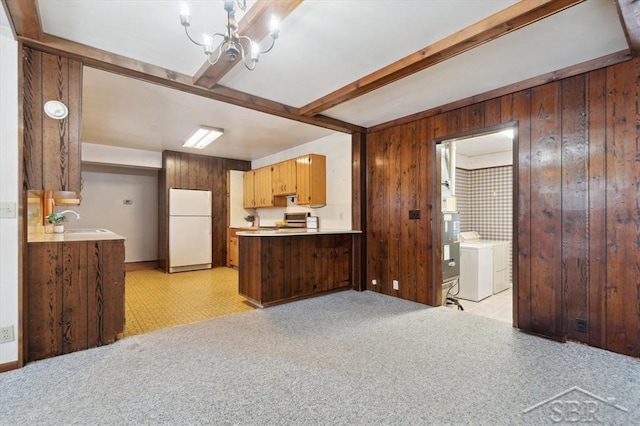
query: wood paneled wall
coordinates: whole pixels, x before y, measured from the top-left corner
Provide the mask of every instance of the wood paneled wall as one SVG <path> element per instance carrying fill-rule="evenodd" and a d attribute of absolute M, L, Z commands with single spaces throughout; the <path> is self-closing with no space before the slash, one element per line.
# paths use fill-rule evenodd
<path fill-rule="evenodd" d="M 437 140 L 512 122 L 517 126 L 516 161 L 514 172 L 516 193 L 515 244 L 514 271 L 517 289 L 514 322 L 521 329 L 561 339 L 567 338 L 628 355 L 640 356 L 640 126 L 639 97 L 640 59 L 616 65 L 467 106 L 369 134 L 367 144 L 367 289 L 429 304 L 435 304 L 440 285 L 436 278 L 440 251 L 437 246 L 440 229 L 431 220 L 436 201 L 434 146 Z M 408 220 L 409 209 L 421 209 L 421 220 Z M 586 332 L 578 331 L 576 320 L 586 321 Z M 400 279 L 400 291 L 392 290 L 391 279 Z M 377 279 L 379 285 L 371 286 L 371 279 Z"/>
<path fill-rule="evenodd" d="M 55 55 L 45 53 L 25 47 L 22 51 L 23 111 L 24 189 L 80 192 L 80 171 L 81 151 L 80 146 L 82 79 L 82 63 L 74 60 Z M 59 120 L 48 117 L 43 110 L 44 104 L 50 100 L 59 100 L 68 107 L 69 113 L 67 118 Z"/>
<path fill-rule="evenodd" d="M 159 230 L 158 234 L 159 240 L 158 254 L 159 258 L 159 267 L 168 272 L 168 198 L 169 188 L 201 190 L 212 190 L 213 216 L 212 214 L 212 238 L 213 256 L 212 263 L 213 267 L 226 265 L 227 251 L 227 230 L 228 226 L 227 203 L 227 170 L 234 170 L 246 171 L 251 169 L 251 163 L 247 161 L 229 159 L 170 151 L 163 151 L 163 167 L 159 175 Z"/>

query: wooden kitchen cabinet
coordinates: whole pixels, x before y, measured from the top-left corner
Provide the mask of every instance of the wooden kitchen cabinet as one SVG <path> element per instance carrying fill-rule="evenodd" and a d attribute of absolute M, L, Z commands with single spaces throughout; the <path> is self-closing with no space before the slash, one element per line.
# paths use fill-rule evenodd
<path fill-rule="evenodd" d="M 255 170 L 244 171 L 243 180 L 243 208 L 256 208 L 255 189 Z"/>
<path fill-rule="evenodd" d="M 227 267 L 238 267 L 239 263 L 238 259 L 239 259 L 238 237 L 236 236 L 236 232 L 238 232 L 238 228 L 230 228 L 229 231 L 228 248 L 227 252 L 228 256 L 227 261 Z"/>
<path fill-rule="evenodd" d="M 28 244 L 26 333 L 27 351 L 27 362 L 103 345 L 114 342 L 117 335 L 124 332 L 125 318 L 124 282 L 124 240 L 109 240 L 61 242 L 40 242 Z"/>
<path fill-rule="evenodd" d="M 297 204 L 312 207 L 318 207 L 326 205 L 326 156 L 315 154 L 310 154 L 296 158 Z"/>
<path fill-rule="evenodd" d="M 296 165 L 296 159 L 292 159 L 286 161 L 280 162 L 273 165 L 272 180 L 273 193 L 275 196 L 284 195 L 291 195 L 296 194 L 296 184 L 297 180 Z"/>
<path fill-rule="evenodd" d="M 272 167 L 269 166 L 245 172 L 243 184 L 243 193 L 244 197 L 243 204 L 244 208 L 281 207 L 286 206 L 286 198 L 282 197 L 274 197 L 272 185 Z"/>
<path fill-rule="evenodd" d="M 25 189 L 38 190 L 81 192 L 81 142 L 80 138 L 81 124 L 80 120 L 82 93 L 82 62 L 24 47 L 22 53 L 23 94 L 24 138 L 23 138 Z M 62 101 L 68 108 L 68 116 L 60 121 L 50 117 L 43 112 L 44 103 L 50 100 Z"/>

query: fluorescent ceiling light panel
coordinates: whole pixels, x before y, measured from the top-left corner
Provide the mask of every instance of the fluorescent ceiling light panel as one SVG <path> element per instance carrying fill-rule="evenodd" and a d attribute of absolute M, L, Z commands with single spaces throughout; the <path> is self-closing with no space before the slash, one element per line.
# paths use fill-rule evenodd
<path fill-rule="evenodd" d="M 223 129 L 212 128 L 203 126 L 200 126 L 200 128 L 181 146 L 191 148 L 202 149 L 219 137 L 225 133 Z"/>

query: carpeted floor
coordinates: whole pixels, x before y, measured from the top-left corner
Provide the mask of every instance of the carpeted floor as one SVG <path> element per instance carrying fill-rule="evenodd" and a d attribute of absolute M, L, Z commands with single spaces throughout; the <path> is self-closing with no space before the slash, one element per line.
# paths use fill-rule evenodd
<path fill-rule="evenodd" d="M 0 374 L 0 424 L 300 424 L 472 424 L 552 424 L 554 419 L 569 421 L 597 419 L 606 424 L 640 424 L 640 360 L 573 343 L 563 344 L 521 333 L 505 323 L 446 308 L 433 308 L 374 293 L 348 291 L 127 338 L 108 346 L 32 363 L 22 369 Z"/>

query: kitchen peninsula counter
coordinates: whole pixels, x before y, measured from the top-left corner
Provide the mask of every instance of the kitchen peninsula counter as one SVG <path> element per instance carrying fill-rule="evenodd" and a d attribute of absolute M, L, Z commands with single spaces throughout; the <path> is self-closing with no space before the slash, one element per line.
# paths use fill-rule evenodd
<path fill-rule="evenodd" d="M 264 307 L 353 288 L 353 254 L 360 241 L 361 231 L 353 230 L 290 228 L 282 229 L 261 229 L 239 232 L 239 293 L 255 306 Z"/>
<path fill-rule="evenodd" d="M 363 231 L 353 230 L 327 229 L 290 228 L 258 228 L 254 230 L 239 231 L 235 235 L 242 236 L 262 237 L 295 236 L 322 235 L 353 234 L 361 234 Z"/>

